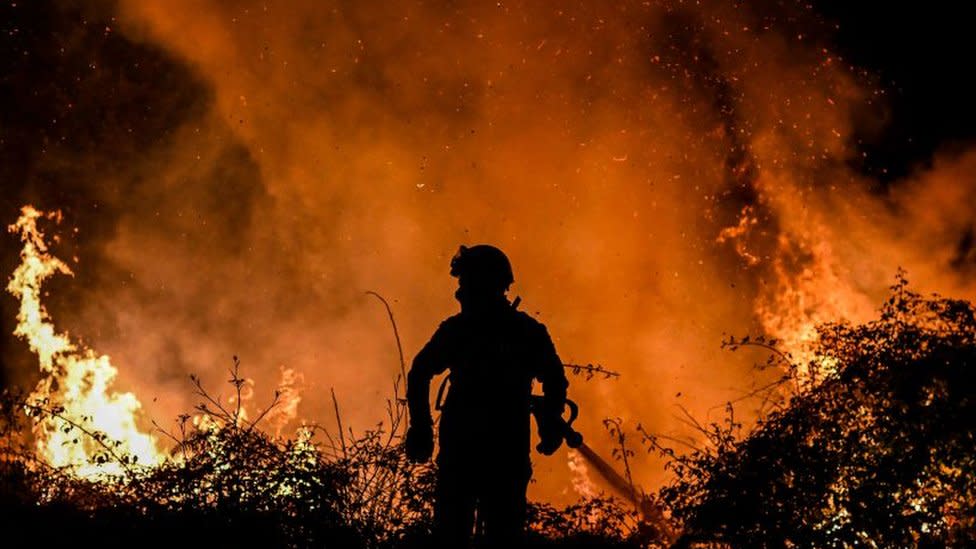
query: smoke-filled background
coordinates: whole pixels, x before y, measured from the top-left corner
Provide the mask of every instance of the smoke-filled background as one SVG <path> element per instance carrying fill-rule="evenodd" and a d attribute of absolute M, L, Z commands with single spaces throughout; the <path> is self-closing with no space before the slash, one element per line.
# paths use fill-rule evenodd
<path fill-rule="evenodd" d="M 122 2 L 6 2 L 3 6 L 0 64 L 0 216 L 9 224 L 24 203 L 65 213 L 54 252 L 69 261 L 77 276 L 52 280 L 47 304 L 57 324 L 113 359 L 120 369 L 119 388 L 137 393 L 148 415 L 163 424 L 194 404 L 186 375 L 198 373 L 210 387 L 222 387 L 234 354 L 255 382 L 255 403 L 267 403 L 285 365 L 304 377 L 299 417 L 332 425 L 334 387 L 346 425 L 360 431 L 381 421 L 400 365 L 386 313 L 367 290 L 382 293 L 393 306 L 408 362 L 443 318 L 457 311 L 447 265 L 459 244 L 493 243 L 510 254 L 522 307 L 546 323 L 565 362 L 596 362 L 623 374 L 617 381 L 572 379 L 571 394 L 584 410 L 579 426 L 596 449 L 610 453 L 600 420 L 614 416 L 675 437 L 688 434 L 679 405 L 704 421 L 764 379 L 751 368 L 763 356 L 720 350 L 723 334 L 769 334 L 799 351 L 816 321 L 869 319 L 901 265 L 917 290 L 976 298 L 976 152 L 969 146 L 976 128 L 962 16 L 935 9 L 922 13 L 881 2 L 621 2 L 251 2 L 162 0 Z M 37 363 L 12 335 L 16 301 L 3 298 L 0 349 L 3 384 L 31 385 Z M 573 498 L 565 450 L 536 461 L 535 496 L 557 501 Z M 659 461 L 649 455 L 634 463 L 637 480 L 652 487 L 666 477 Z M 2 239 L 0 264 L 8 274 L 18 262 L 16 238 Z"/>

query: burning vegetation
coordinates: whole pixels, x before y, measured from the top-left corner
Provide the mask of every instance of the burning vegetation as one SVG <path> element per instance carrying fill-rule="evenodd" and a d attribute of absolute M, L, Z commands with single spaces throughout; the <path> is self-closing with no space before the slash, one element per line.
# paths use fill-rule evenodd
<path fill-rule="evenodd" d="M 0 151 L 3 217 L 16 220 L 0 249 L 11 298 L 1 301 L 0 517 L 46 535 L 129 546 L 136 535 L 164 540 L 296 546 L 420 547 L 430 526 L 431 470 L 403 460 L 402 349 L 415 350 L 453 303 L 445 266 L 458 243 L 500 243 L 519 267 L 513 291 L 549 328 L 561 355 L 611 365 L 622 381 L 602 380 L 603 368 L 571 367 L 585 445 L 541 465 L 531 490 L 533 532 L 540 546 L 967 546 L 973 544 L 972 303 L 976 298 L 976 152 L 964 142 L 930 147 L 889 174 L 873 148 L 890 116 L 892 88 L 834 47 L 835 26 L 817 15 L 819 2 L 701 0 L 430 2 L 119 0 L 2 4 Z M 387 327 L 367 289 L 393 297 L 403 341 L 399 363 L 391 345 L 375 343 Z M 58 240 L 51 229 L 59 211 L 78 237 Z M 900 264 L 912 275 L 913 286 L 889 280 Z M 744 348 L 770 353 L 759 369 Z M 58 275 L 71 275 L 70 291 L 57 287 Z"/>
<path fill-rule="evenodd" d="M 976 543 L 976 424 L 976 309 L 970 302 L 933 296 L 926 298 L 911 290 L 903 272 L 899 274 L 877 319 L 863 324 L 831 323 L 818 326 L 814 357 L 801 368 L 790 355 L 775 351 L 776 341 L 731 339 L 725 344 L 734 350 L 751 345 L 775 350 L 766 366 L 785 371 L 783 378 L 751 394 L 767 411 L 750 430 L 743 431 L 730 402 L 724 423 L 699 427 L 709 444 L 682 455 L 651 434 L 644 441 L 669 457 L 675 479 L 659 493 L 683 531 L 676 545 L 684 548 L 700 543 L 732 547 L 969 547 Z"/>
<path fill-rule="evenodd" d="M 163 458 L 154 437 L 137 426 L 137 415 L 142 405 L 134 394 L 115 392 L 113 385 L 117 373 L 108 356 L 102 356 L 71 341 L 68 335 L 57 331 L 41 301 L 43 280 L 56 273 L 71 275 L 71 271 L 65 263 L 50 254 L 42 233 L 37 224 L 41 217 L 58 220 L 59 213 L 45 215 L 28 205 L 10 231 L 18 234 L 23 244 L 20 263 L 6 289 L 20 301 L 15 335 L 25 340 L 39 360 L 40 380 L 29 396 L 26 409 L 35 419 L 32 429 L 38 456 L 52 467 L 66 469 L 83 478 L 119 474 L 130 465 L 150 466 L 159 464 Z"/>
<path fill-rule="evenodd" d="M 657 435 L 637 425 L 642 448 L 664 455 L 674 476 L 658 493 L 647 493 L 634 483 L 629 471 L 637 455 L 619 419 L 605 421 L 623 476 L 584 445 L 580 450 L 622 499 L 597 492 L 560 511 L 547 504 L 532 505 L 529 526 L 539 547 L 779 547 L 872 546 L 967 547 L 976 541 L 976 441 L 973 437 L 976 347 L 976 311 L 970 302 L 918 295 L 901 273 L 877 319 L 862 325 L 842 323 L 818 325 L 816 344 L 802 366 L 772 338 L 729 338 L 727 348 L 757 347 L 772 353 L 762 368 L 779 372 L 776 379 L 739 400 L 761 400 L 759 419 L 746 431 L 734 415 L 739 402 L 728 402 L 725 421 L 704 426 L 689 417 L 703 437 L 700 445 Z M 231 396 L 223 399 L 192 376 L 190 386 L 199 402 L 193 413 L 179 416 L 173 429 L 147 425 L 135 396 L 114 391 L 111 360 L 73 343 L 55 329 L 40 300 L 44 278 L 71 271 L 49 251 L 37 221 L 58 218 L 27 206 L 11 228 L 23 241 L 22 260 L 7 289 L 22 301 L 17 332 L 38 356 L 42 379 L 31 393 L 4 392 L 0 420 L 2 503 L 6 516 L 24 524 L 59 523 L 65 536 L 109 542 L 147 536 L 161 540 L 224 544 L 233 542 L 288 547 L 423 547 L 430 532 L 434 466 L 410 463 L 402 449 L 402 429 L 406 411 L 396 379 L 386 421 L 360 435 L 343 428 L 336 401 L 337 430 L 303 424 L 294 435 L 282 436 L 271 419 L 293 394 L 278 390 L 266 408 L 248 412 L 251 388 L 236 357 L 230 372 Z M 600 367 L 570 366 L 574 374 L 616 376 Z"/>
<path fill-rule="evenodd" d="M 134 536 L 172 542 L 190 538 L 194 544 L 256 543 L 276 547 L 423 547 L 430 527 L 433 474 L 431 466 L 410 463 L 401 448 L 406 406 L 396 379 L 386 422 L 362 434 L 343 430 L 337 401 L 335 405 L 338 428 L 332 432 L 318 425 L 302 425 L 293 436 L 282 436 L 273 419 L 282 409 L 293 412 L 296 395 L 279 388 L 267 408 L 249 412 L 249 380 L 242 377 L 237 356 L 230 371 L 231 396 L 225 399 L 208 390 L 195 375 L 189 379 L 198 403 L 193 413 L 179 416 L 172 430 L 141 417 L 139 400 L 132 394 L 118 394 L 112 387 L 115 371 L 109 358 L 83 348 L 55 329 L 40 299 L 43 280 L 55 273 L 72 274 L 65 264 L 49 252 L 38 220 L 59 220 L 59 216 L 24 206 L 21 218 L 9 228 L 23 241 L 22 260 L 7 289 L 21 301 L 17 335 L 26 340 L 39 359 L 41 380 L 31 393 L 4 392 L 0 406 L 0 442 L 3 454 L 0 502 L 9 517 L 28 525 L 56 521 L 64 527 L 65 540 L 89 539 L 111 544 L 122 538 L 127 545 Z M 627 531 L 637 524 L 636 516 L 608 498 L 595 498 L 561 512 L 546 506 L 535 506 L 532 521 L 541 540 L 566 538 L 624 545 Z M 571 371 L 591 378 L 594 374 L 615 375 L 595 365 L 570 366 Z"/>

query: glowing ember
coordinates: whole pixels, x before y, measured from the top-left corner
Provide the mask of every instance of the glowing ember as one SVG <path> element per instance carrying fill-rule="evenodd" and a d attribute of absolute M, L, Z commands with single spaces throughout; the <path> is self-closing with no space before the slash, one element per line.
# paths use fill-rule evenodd
<path fill-rule="evenodd" d="M 32 351 L 37 354 L 42 377 L 31 395 L 29 411 L 35 418 L 34 431 L 38 456 L 52 466 L 72 468 L 78 476 L 89 478 L 123 473 L 132 461 L 139 465 L 154 465 L 160 463 L 164 457 L 152 435 L 139 429 L 136 419 L 142 404 L 131 392 L 119 393 L 111 389 L 117 373 L 109 358 L 71 341 L 68 334 L 57 332 L 40 300 L 43 281 L 55 273 L 73 275 L 68 266 L 50 253 L 37 223 L 43 217 L 59 222 L 60 213 L 44 213 L 26 205 L 19 220 L 8 229 L 19 234 L 23 243 L 20 266 L 14 272 L 6 289 L 21 301 L 14 335 L 27 341 Z"/>

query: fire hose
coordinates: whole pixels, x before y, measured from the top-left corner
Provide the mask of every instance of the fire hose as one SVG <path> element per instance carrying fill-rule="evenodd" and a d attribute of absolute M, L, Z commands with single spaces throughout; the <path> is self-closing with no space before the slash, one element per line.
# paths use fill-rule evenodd
<path fill-rule="evenodd" d="M 544 397 L 539 395 L 531 395 L 531 411 L 540 432 L 550 428 L 548 422 L 555 421 L 559 422 L 555 427 L 560 433 L 569 448 L 577 450 L 612 488 L 632 501 L 636 505 L 640 505 L 636 491 L 630 482 L 617 472 L 612 465 L 605 460 L 585 443 L 582 434 L 575 430 L 572 426 L 579 414 L 579 406 L 573 401 L 566 398 L 565 407 L 569 409 L 570 414 L 568 419 L 543 413 Z"/>
<path fill-rule="evenodd" d="M 531 412 L 537 423 L 537 429 L 542 433 L 544 429 L 553 428 L 548 422 L 557 421 L 558 423 L 555 427 L 562 436 L 568 447 L 577 451 L 610 486 L 614 490 L 631 502 L 640 513 L 645 521 L 655 524 L 666 537 L 673 541 L 675 536 L 670 524 L 659 505 L 639 492 L 631 481 L 625 478 L 610 464 L 584 442 L 583 435 L 574 429 L 572 425 L 579 415 L 579 406 L 573 401 L 566 398 L 565 407 L 569 409 L 570 414 L 568 419 L 544 412 L 544 397 L 539 395 L 531 395 Z"/>
<path fill-rule="evenodd" d="M 564 409 L 569 409 L 569 418 L 564 418 L 560 415 L 549 413 L 545 410 L 545 397 L 538 395 L 530 395 L 530 411 L 536 422 L 538 432 L 545 432 L 549 429 L 555 429 L 560 435 L 570 449 L 575 449 L 611 488 L 634 505 L 645 521 L 655 524 L 669 538 L 674 539 L 675 535 L 660 506 L 637 490 L 633 483 L 622 475 L 607 461 L 585 443 L 583 435 L 572 427 L 579 415 L 579 405 L 575 402 L 566 398 Z M 449 375 L 439 387 L 434 408 L 441 411 L 445 389 L 449 382 Z M 549 422 L 557 422 L 554 427 Z M 541 451 L 542 444 L 536 446 Z"/>

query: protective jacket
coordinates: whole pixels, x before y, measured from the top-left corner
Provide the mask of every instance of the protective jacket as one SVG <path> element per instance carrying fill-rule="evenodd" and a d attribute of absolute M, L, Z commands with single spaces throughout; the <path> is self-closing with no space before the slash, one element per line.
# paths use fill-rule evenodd
<path fill-rule="evenodd" d="M 530 398 L 533 380 L 541 381 L 546 413 L 562 414 L 568 383 L 560 360 L 545 326 L 526 314 L 512 307 L 503 299 L 478 311 L 464 311 L 445 320 L 416 357 L 408 377 L 407 396 L 412 425 L 430 423 L 429 389 L 431 378 L 450 369 L 450 386 L 444 402 L 439 428 L 440 451 L 436 460 L 441 468 L 461 467 L 499 471 L 527 471 L 529 466 L 530 434 Z"/>

